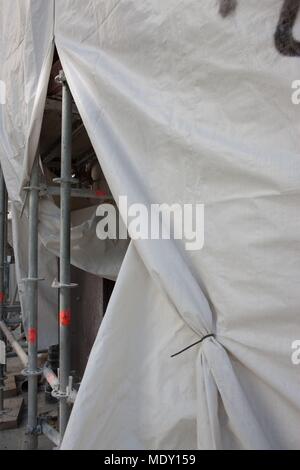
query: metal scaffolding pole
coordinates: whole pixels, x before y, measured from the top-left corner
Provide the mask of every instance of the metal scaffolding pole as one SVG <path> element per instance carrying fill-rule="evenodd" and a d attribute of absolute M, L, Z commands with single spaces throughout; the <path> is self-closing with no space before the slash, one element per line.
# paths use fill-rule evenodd
<path fill-rule="evenodd" d="M 0 321 L 4 321 L 4 316 L 5 308 L 4 304 L 5 300 L 5 283 L 4 279 L 5 273 L 5 268 L 6 242 L 6 235 L 7 231 L 6 227 L 7 223 L 7 194 L 6 187 L 2 170 L 0 165 Z M 4 411 L 4 387 L 5 365 L 0 363 L 0 413 Z M 0 331 L 0 340 L 3 341 L 4 337 L 2 331 Z"/>
<path fill-rule="evenodd" d="M 39 173 L 38 162 L 36 161 L 33 168 L 29 190 L 29 224 L 28 265 L 27 295 L 28 331 L 27 337 L 28 339 L 28 367 L 23 373 L 28 376 L 28 420 L 26 446 L 28 450 L 35 450 L 38 446 L 38 414 L 37 405 L 38 383 L 38 376 L 41 372 L 38 368 L 37 331 L 38 295 L 38 218 L 39 192 Z"/>
<path fill-rule="evenodd" d="M 68 403 L 68 389 L 71 366 L 70 362 L 71 356 L 71 335 L 70 331 L 71 319 L 71 298 L 70 294 L 71 282 L 70 257 L 71 201 L 71 186 L 73 182 L 71 175 L 72 151 L 72 98 L 71 93 L 63 72 L 60 72 L 59 79 L 63 86 L 62 105 L 62 130 L 61 177 L 59 181 L 61 186 L 60 211 L 60 281 L 59 285 L 60 291 L 59 303 L 60 343 L 59 381 L 60 385 L 59 394 L 59 425 L 60 439 L 62 440 L 68 423 L 70 412 L 70 407 Z"/>

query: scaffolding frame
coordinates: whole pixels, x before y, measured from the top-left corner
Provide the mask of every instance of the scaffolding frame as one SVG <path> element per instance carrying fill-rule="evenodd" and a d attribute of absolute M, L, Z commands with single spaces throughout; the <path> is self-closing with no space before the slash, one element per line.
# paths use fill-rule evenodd
<path fill-rule="evenodd" d="M 28 247 L 28 278 L 24 279 L 26 286 L 26 310 L 28 318 L 28 330 L 27 334 L 28 350 L 28 355 L 10 332 L 5 318 L 4 311 L 13 308 L 1 302 L 1 296 L 4 272 L 2 268 L 5 255 L 2 248 L 6 242 L 6 227 L 4 217 L 7 210 L 2 210 L 7 201 L 4 177 L 0 167 L 0 338 L 5 337 L 12 347 L 24 366 L 23 374 L 28 377 L 28 407 L 25 446 L 27 450 L 38 450 L 38 437 L 42 434 L 46 435 L 55 446 L 59 448 L 65 433 L 70 415 L 71 405 L 75 402 L 77 393 L 73 386 L 73 379 L 71 372 L 71 289 L 78 286 L 71 283 L 71 198 L 88 198 L 102 201 L 110 198 L 98 192 L 71 187 L 78 182 L 72 176 L 72 124 L 73 102 L 71 92 L 62 69 L 56 79 L 62 86 L 61 163 L 61 176 L 52 180 L 61 187 L 42 185 L 39 180 L 39 161 L 37 155 L 32 169 L 30 185 L 24 188 L 29 194 L 28 201 L 29 230 Z M 38 232 L 39 200 L 44 194 L 60 195 L 60 235 L 59 282 L 54 282 L 52 287 L 59 289 L 59 312 L 58 316 L 59 330 L 59 368 L 57 376 L 48 365 L 42 369 L 38 368 L 38 285 L 41 280 L 38 275 Z M 40 418 L 38 411 L 38 378 L 42 374 L 52 389 L 52 395 L 59 401 L 59 432 L 50 425 L 45 418 Z M 4 373 L 1 366 L 0 373 L 0 413 L 3 406 L 3 393 Z"/>

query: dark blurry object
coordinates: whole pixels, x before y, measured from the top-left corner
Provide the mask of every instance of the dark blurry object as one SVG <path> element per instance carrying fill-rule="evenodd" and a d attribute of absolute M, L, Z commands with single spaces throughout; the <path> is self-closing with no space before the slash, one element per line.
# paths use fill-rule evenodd
<path fill-rule="evenodd" d="M 275 45 L 277 49 L 282 55 L 292 57 L 300 56 L 300 42 L 296 40 L 293 35 L 293 28 L 295 24 L 299 11 L 300 7 L 300 0 L 285 0 L 280 14 L 280 18 L 277 27 L 274 38 L 275 40 Z"/>
<path fill-rule="evenodd" d="M 233 12 L 234 12 L 237 6 L 237 0 L 220 0 L 220 5 L 219 12 L 222 17 L 226 17 Z"/>
<path fill-rule="evenodd" d="M 53 345 L 49 347 L 48 352 L 48 358 L 47 365 L 51 368 L 53 372 L 57 375 L 59 364 L 59 345 Z M 51 395 L 52 389 L 50 385 L 46 382 L 45 393 L 45 401 L 48 403 L 56 403 L 58 400 Z"/>

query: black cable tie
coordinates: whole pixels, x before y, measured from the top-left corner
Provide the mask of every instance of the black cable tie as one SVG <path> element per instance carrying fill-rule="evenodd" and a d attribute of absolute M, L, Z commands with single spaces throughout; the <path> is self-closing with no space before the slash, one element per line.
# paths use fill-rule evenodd
<path fill-rule="evenodd" d="M 192 344 L 176 353 L 172 355 L 171 354 L 171 358 L 173 358 L 179 355 L 193 347 L 197 345 L 202 343 L 205 339 L 216 336 L 213 334 L 208 334 L 203 337 L 198 341 Z"/>

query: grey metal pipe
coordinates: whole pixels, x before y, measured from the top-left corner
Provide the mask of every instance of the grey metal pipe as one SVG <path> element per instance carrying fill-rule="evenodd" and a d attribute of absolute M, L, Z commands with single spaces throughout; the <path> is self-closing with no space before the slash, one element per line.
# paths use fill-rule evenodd
<path fill-rule="evenodd" d="M 6 356 L 8 358 L 14 358 L 19 356 L 14 352 L 8 352 Z M 39 350 L 38 353 L 40 354 L 44 354 L 48 352 L 48 350 Z M 23 350 L 25 353 L 26 355 L 28 351 L 27 346 L 23 347 L 21 346 Z"/>
<path fill-rule="evenodd" d="M 68 403 L 73 404 L 74 404 L 77 398 L 78 393 L 77 392 L 77 391 L 72 388 L 71 390 L 70 388 L 68 399 Z"/>
<path fill-rule="evenodd" d="M 41 428 L 42 432 L 49 440 L 55 444 L 57 448 L 59 447 L 60 443 L 60 435 L 57 431 L 56 429 L 55 429 L 51 426 L 45 421 L 42 421 L 41 424 Z"/>
<path fill-rule="evenodd" d="M 25 368 L 28 364 L 28 357 L 26 353 L 17 341 L 13 335 L 7 327 L 4 321 L 0 320 L 0 328 L 2 333 L 3 333 L 7 340 L 10 344 L 21 361 Z"/>
<path fill-rule="evenodd" d="M 18 294 L 18 285 L 16 282 L 16 284 L 13 295 L 10 301 L 10 304 L 11 306 L 15 304 L 16 302 L 16 301 Z"/>
<path fill-rule="evenodd" d="M 109 201 L 107 200 L 113 201 L 113 200 L 112 196 L 107 195 L 103 195 L 101 191 L 92 191 L 79 188 L 72 188 L 71 191 L 71 196 L 75 198 L 96 199 L 94 200 L 105 201 Z M 49 186 L 45 189 L 45 193 L 52 196 L 57 196 L 61 195 L 60 188 L 53 186 Z"/>
<path fill-rule="evenodd" d="M 71 285 L 70 254 L 71 204 L 71 184 L 72 140 L 72 98 L 70 90 L 62 72 L 60 75 L 63 87 L 62 104 L 62 131 L 61 176 L 60 183 L 61 185 L 60 216 L 60 295 L 59 299 L 60 305 L 60 311 L 59 315 L 60 323 L 60 370 L 59 379 L 60 383 L 59 420 L 59 430 L 61 439 L 63 438 L 69 418 L 70 412 L 70 408 L 67 399 L 67 393 L 71 366 L 70 362 L 71 356 L 71 336 L 70 332 L 71 318 L 71 302 L 70 289 Z"/>
<path fill-rule="evenodd" d="M 4 279 L 5 271 L 6 236 L 7 212 L 7 195 L 5 182 L 3 172 L 0 165 L 0 321 L 4 320 L 5 305 L 4 307 L 5 299 L 5 283 Z M 5 366 L 2 364 L 0 364 L 0 412 L 4 412 L 4 386 Z M 1 330 L 0 336 L 0 340 L 4 339 L 3 335 Z"/>
<path fill-rule="evenodd" d="M 29 199 L 29 229 L 28 262 L 27 297 L 28 329 L 28 368 L 27 372 L 28 378 L 28 396 L 27 447 L 28 450 L 35 450 L 38 446 L 38 435 L 37 431 L 38 421 L 37 398 L 38 390 L 38 366 L 37 333 L 38 292 L 38 216 L 39 194 L 39 174 L 38 161 L 36 160 L 32 170 Z"/>
<path fill-rule="evenodd" d="M 13 313 L 15 312 L 20 313 L 21 311 L 21 309 L 20 304 L 10 305 L 6 304 L 5 307 L 5 313 Z"/>
<path fill-rule="evenodd" d="M 44 378 L 45 378 L 53 390 L 59 390 L 59 380 L 57 376 L 52 369 L 48 366 L 44 366 L 43 371 Z"/>

